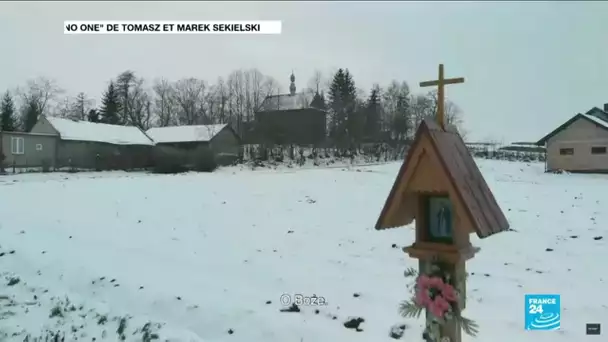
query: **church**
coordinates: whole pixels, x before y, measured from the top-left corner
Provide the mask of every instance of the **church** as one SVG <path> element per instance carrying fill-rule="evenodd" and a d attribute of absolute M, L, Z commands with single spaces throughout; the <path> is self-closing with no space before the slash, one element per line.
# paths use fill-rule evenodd
<path fill-rule="evenodd" d="M 296 93 L 295 76 L 292 71 L 290 78 L 289 93 L 266 96 L 259 109 L 255 114 L 255 129 L 258 142 L 273 145 L 322 145 L 326 140 L 326 113 L 321 96 L 317 93 L 313 96 L 304 92 Z"/>

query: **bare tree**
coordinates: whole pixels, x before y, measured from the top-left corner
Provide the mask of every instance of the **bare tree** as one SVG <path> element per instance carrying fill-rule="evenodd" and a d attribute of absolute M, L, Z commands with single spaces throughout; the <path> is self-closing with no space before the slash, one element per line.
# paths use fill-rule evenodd
<path fill-rule="evenodd" d="M 254 92 L 253 86 L 254 88 L 254 75 L 251 70 L 245 70 L 243 73 L 243 82 L 244 80 L 243 88 L 244 106 L 243 121 L 247 122 L 251 121 L 254 109 L 253 106 L 254 96 L 253 92 Z"/>
<path fill-rule="evenodd" d="M 151 102 L 151 98 L 148 92 L 144 90 L 141 83 L 138 83 L 133 89 L 133 101 L 129 118 L 129 122 L 133 125 L 138 127 L 143 130 L 148 130 L 151 126 L 152 121 Z"/>
<path fill-rule="evenodd" d="M 232 72 L 228 77 L 228 85 L 231 96 L 230 97 L 230 117 L 229 122 L 233 124 L 239 134 L 242 133 L 242 123 L 245 115 L 246 89 L 244 71 L 240 69 Z"/>
<path fill-rule="evenodd" d="M 136 126 L 144 130 L 150 127 L 151 121 L 151 113 L 148 109 L 151 101 L 149 93 L 144 87 L 144 79 L 136 76 L 134 72 L 129 69 L 118 76 L 116 82 L 116 86 L 120 98 L 121 108 L 121 120 L 123 124 Z"/>
<path fill-rule="evenodd" d="M 155 94 L 154 103 L 154 110 L 156 118 L 156 124 L 160 127 L 172 126 L 177 124 L 177 114 L 178 108 L 175 87 L 166 79 L 162 78 L 154 81 L 154 84 L 152 88 Z"/>
<path fill-rule="evenodd" d="M 57 84 L 54 80 L 43 77 L 39 77 L 35 79 L 28 80 L 26 86 L 23 88 L 17 90 L 22 99 L 22 103 L 24 106 L 29 104 L 36 107 L 40 115 L 48 114 L 47 113 L 50 107 L 60 94 L 65 93 Z"/>
<path fill-rule="evenodd" d="M 356 96 L 357 100 L 363 101 L 364 102 L 366 100 L 367 94 L 366 90 L 358 87 L 356 89 Z"/>
<path fill-rule="evenodd" d="M 444 99 L 444 106 L 445 120 L 446 124 L 454 126 L 462 137 L 464 138 L 466 135 L 463 125 L 462 111 L 456 104 L 448 99 Z M 428 118 L 436 118 L 437 113 L 438 101 L 437 91 L 433 90 L 426 94 L 424 100 L 421 99 L 420 114 L 421 119 Z"/>
<path fill-rule="evenodd" d="M 435 116 L 436 108 L 435 104 L 430 96 L 426 95 L 415 95 L 412 99 L 412 111 L 415 128 L 425 119 L 431 117 L 431 118 Z"/>
<path fill-rule="evenodd" d="M 149 94 L 148 97 L 145 102 L 145 107 L 144 111 L 145 115 L 144 116 L 144 120 L 142 120 L 142 125 L 144 125 L 140 128 L 145 131 L 152 127 L 153 122 L 153 118 L 152 101 L 150 100 L 151 96 Z"/>
<path fill-rule="evenodd" d="M 259 108 L 264 100 L 268 95 L 265 86 L 267 79 L 258 69 L 252 69 L 247 72 L 248 76 L 249 74 L 248 90 L 250 93 L 250 97 L 251 101 L 248 115 L 249 113 L 250 119 Z"/>
<path fill-rule="evenodd" d="M 437 114 L 438 106 L 438 94 L 437 90 L 432 90 L 427 93 L 426 96 L 428 99 L 428 103 L 430 104 L 429 111 L 428 115 L 426 116 L 436 118 Z"/>
<path fill-rule="evenodd" d="M 313 72 L 313 76 L 311 78 L 308 83 L 308 88 L 312 90 L 315 93 L 319 93 L 323 91 L 323 79 L 322 72 L 318 69 Z"/>
<path fill-rule="evenodd" d="M 57 104 L 56 108 L 53 112 L 52 115 L 57 117 L 75 119 L 74 110 L 74 103 L 72 102 L 70 97 L 64 97 L 64 99 Z"/>
<path fill-rule="evenodd" d="M 415 120 L 413 117 L 415 114 L 409 87 L 406 82 L 400 82 L 393 80 L 384 91 L 378 88 L 378 92 L 381 93 L 382 101 L 381 100 L 382 108 L 381 113 L 383 114 L 382 123 L 383 129 L 388 129 L 399 139 L 403 140 L 409 138 L 412 132 L 411 128 Z"/>
<path fill-rule="evenodd" d="M 322 79 L 322 85 L 324 90 L 329 90 L 334 80 L 333 81 L 333 76 L 338 72 L 338 68 L 332 68 L 328 73 L 328 75 L 332 75 L 332 76 Z"/>
<path fill-rule="evenodd" d="M 72 106 L 72 110 L 71 117 L 80 120 L 85 120 L 93 104 L 93 100 L 88 98 L 84 92 L 80 92 L 76 97 Z"/>
<path fill-rule="evenodd" d="M 455 127 L 463 139 L 463 140 L 467 138 L 467 132 L 464 127 L 464 122 L 463 118 L 462 111 L 459 106 L 458 106 L 453 102 L 446 98 L 445 103 L 445 115 L 446 123 Z"/>
<path fill-rule="evenodd" d="M 203 105 L 204 111 L 205 119 L 209 124 L 218 123 L 218 103 L 219 101 L 217 85 L 210 85 L 207 92 L 204 97 L 204 107 Z"/>
<path fill-rule="evenodd" d="M 280 87 L 279 83 L 273 78 L 269 76 L 266 76 L 263 85 L 264 99 L 267 97 L 277 93 Z"/>
<path fill-rule="evenodd" d="M 177 81 L 175 85 L 175 98 L 179 107 L 178 118 L 178 123 L 186 125 L 193 125 L 201 123 L 200 110 L 204 102 L 206 85 L 204 81 L 194 78 L 188 78 Z"/>
<path fill-rule="evenodd" d="M 306 87 L 308 88 L 303 89 L 299 94 L 298 102 L 301 106 L 305 107 L 309 106 L 313 99 L 316 93 L 316 91 L 312 88 Z"/>
<path fill-rule="evenodd" d="M 214 94 L 217 98 L 215 103 L 217 107 L 216 114 L 217 112 L 217 119 L 214 121 L 217 123 L 226 123 L 227 113 L 227 107 L 229 100 L 229 94 L 228 89 L 224 80 L 222 77 L 219 77 L 214 89 Z"/>
<path fill-rule="evenodd" d="M 126 70 L 117 77 L 115 84 L 120 100 L 120 120 L 123 124 L 127 124 L 131 123 L 129 119 L 132 113 L 132 109 L 134 102 L 132 94 L 132 88 L 138 81 L 138 80 L 134 72 L 130 70 Z"/>

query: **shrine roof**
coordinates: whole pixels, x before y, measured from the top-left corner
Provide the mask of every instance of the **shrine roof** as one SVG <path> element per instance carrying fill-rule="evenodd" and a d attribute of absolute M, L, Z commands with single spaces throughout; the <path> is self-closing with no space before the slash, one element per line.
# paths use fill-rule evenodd
<path fill-rule="evenodd" d="M 432 148 L 438 159 L 455 191 L 458 198 L 454 199 L 460 201 L 468 214 L 474 227 L 472 227 L 481 239 L 499 232 L 509 230 L 509 224 L 477 165 L 459 134 L 453 129 L 442 130 L 434 121 L 427 119 L 420 124 L 415 139 L 406 159 L 401 168 L 376 225 L 376 229 L 392 228 L 404 225 L 409 222 L 395 222 L 390 226 L 385 223 L 385 218 L 397 195 L 397 189 L 399 188 L 408 167 L 415 167 L 416 162 L 412 160 L 413 153 L 419 145 L 425 135 L 429 138 Z"/>

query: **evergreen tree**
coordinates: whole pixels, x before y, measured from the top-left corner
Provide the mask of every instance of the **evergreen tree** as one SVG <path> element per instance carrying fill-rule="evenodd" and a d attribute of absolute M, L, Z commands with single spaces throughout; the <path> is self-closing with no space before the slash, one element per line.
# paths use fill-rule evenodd
<path fill-rule="evenodd" d="M 339 69 L 336 73 L 329 88 L 329 106 L 331 113 L 331 119 L 330 134 L 335 142 L 343 146 L 353 142 L 354 138 L 354 134 L 358 125 L 358 121 L 356 115 L 357 104 L 356 97 L 356 89 L 354 81 L 348 69 Z"/>
<path fill-rule="evenodd" d="M 337 142 L 343 138 L 343 130 L 346 119 L 344 115 L 345 114 L 343 101 L 344 101 L 341 90 L 344 88 L 345 80 L 344 70 L 340 68 L 334 76 L 329 88 L 329 108 L 331 112 L 330 132 L 330 136 Z"/>
<path fill-rule="evenodd" d="M 104 123 L 113 124 L 120 124 L 120 119 L 119 115 L 120 111 L 120 105 L 118 93 L 116 90 L 113 82 L 110 82 L 107 91 L 103 94 L 101 111 L 100 114 L 100 122 Z"/>
<path fill-rule="evenodd" d="M 23 116 L 23 128 L 25 132 L 30 132 L 31 130 L 37 122 L 40 115 L 40 109 L 37 102 L 32 100 L 27 102 L 24 109 Z"/>
<path fill-rule="evenodd" d="M 399 140 L 404 140 L 409 139 L 412 128 L 412 118 L 410 112 L 410 101 L 409 97 L 407 93 L 401 93 L 397 98 L 397 110 L 393 119 L 393 128 Z"/>
<path fill-rule="evenodd" d="M 89 122 L 93 122 L 96 123 L 100 121 L 100 116 L 99 112 L 95 109 L 91 109 L 88 113 L 87 118 Z"/>
<path fill-rule="evenodd" d="M 377 137 L 380 130 L 380 113 L 381 109 L 380 98 L 380 89 L 378 85 L 375 85 L 372 89 L 366 105 L 366 135 L 369 137 Z"/>
<path fill-rule="evenodd" d="M 7 91 L 4 96 L 0 105 L 0 131 L 13 131 L 17 128 L 17 124 L 15 114 L 15 106 L 9 91 Z"/>
<path fill-rule="evenodd" d="M 329 100 L 331 109 L 337 112 L 342 109 L 341 98 L 341 90 L 345 82 L 344 70 L 340 68 L 335 74 L 329 87 Z"/>
<path fill-rule="evenodd" d="M 92 101 L 87 97 L 85 93 L 79 92 L 72 106 L 71 114 L 75 119 L 82 120 L 87 120 L 88 110 L 90 108 Z"/>
<path fill-rule="evenodd" d="M 347 109 L 353 111 L 356 103 L 356 92 L 357 92 L 353 78 L 348 69 L 346 69 L 344 75 L 344 86 L 342 90 L 343 98 L 346 99 Z"/>
<path fill-rule="evenodd" d="M 310 107 L 322 110 L 326 110 L 326 105 L 324 95 L 323 93 L 316 92 L 310 104 Z"/>

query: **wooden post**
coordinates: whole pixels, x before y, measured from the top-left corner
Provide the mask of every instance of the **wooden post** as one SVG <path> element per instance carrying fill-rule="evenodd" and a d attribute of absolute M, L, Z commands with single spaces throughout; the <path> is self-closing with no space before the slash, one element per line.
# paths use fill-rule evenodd
<path fill-rule="evenodd" d="M 437 96 L 437 120 L 439 125 L 445 130 L 445 118 L 444 105 L 445 101 L 444 96 L 444 87 L 441 83 L 438 87 Z M 438 73 L 440 82 L 444 79 L 444 68 L 443 64 L 440 64 Z"/>
<path fill-rule="evenodd" d="M 444 79 L 444 68 L 443 64 L 439 64 L 438 76 L 437 80 L 421 82 L 420 87 L 438 86 L 437 97 L 437 121 L 440 127 L 445 130 L 445 95 L 444 86 L 450 84 L 456 84 L 465 82 L 464 78 L 458 78 Z"/>
<path fill-rule="evenodd" d="M 442 338 L 448 337 L 450 342 L 462 342 L 462 328 L 459 322 L 455 320 L 450 320 L 440 327 L 441 334 Z M 439 342 L 444 342 L 440 340 Z"/>
<path fill-rule="evenodd" d="M 460 261 L 455 264 L 450 264 L 447 272 L 450 278 L 455 280 L 454 281 L 455 286 L 460 295 L 459 302 L 461 311 L 465 309 L 466 297 L 466 280 L 465 261 Z M 442 325 L 439 330 L 442 337 L 448 337 L 451 342 L 458 342 L 462 341 L 462 326 L 455 320 L 451 320 Z M 430 272 L 432 262 L 428 260 L 419 260 L 419 271 L 421 274 Z M 429 326 L 433 322 L 433 317 L 429 311 L 426 311 L 425 318 L 426 316 L 426 326 Z M 432 341 L 435 342 L 442 342 L 440 341 Z"/>
<path fill-rule="evenodd" d="M 450 269 L 448 272 L 450 278 L 454 279 L 455 286 L 460 296 L 459 301 L 460 311 L 464 310 L 466 305 L 466 284 L 465 261 L 459 261 L 458 263 L 450 265 Z M 448 337 L 451 342 L 460 342 L 462 339 L 462 328 L 460 323 L 455 320 L 447 321 L 440 329 L 442 337 Z"/>

